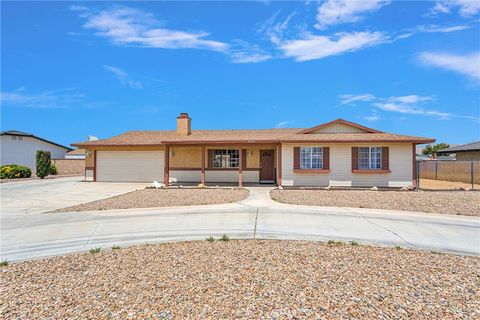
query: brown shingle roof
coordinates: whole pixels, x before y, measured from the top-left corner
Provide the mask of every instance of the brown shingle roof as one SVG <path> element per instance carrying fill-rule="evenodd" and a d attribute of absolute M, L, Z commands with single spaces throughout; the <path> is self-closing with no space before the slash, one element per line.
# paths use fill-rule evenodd
<path fill-rule="evenodd" d="M 268 129 L 264 130 L 192 130 L 191 135 L 185 136 L 177 134 L 175 130 L 141 131 L 130 131 L 111 138 L 72 144 L 77 147 L 98 146 L 129 146 L 136 145 L 140 146 L 168 144 L 223 143 L 267 143 L 290 142 L 324 142 L 328 143 L 343 142 L 367 142 L 371 141 L 390 142 L 430 143 L 435 141 L 434 139 L 419 137 L 385 133 L 336 133 L 306 134 L 300 133 L 303 129 Z"/>

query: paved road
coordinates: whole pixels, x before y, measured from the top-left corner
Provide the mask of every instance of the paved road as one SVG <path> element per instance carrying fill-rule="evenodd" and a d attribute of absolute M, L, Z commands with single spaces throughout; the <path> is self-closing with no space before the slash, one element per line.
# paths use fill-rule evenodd
<path fill-rule="evenodd" d="M 227 233 L 231 238 L 252 239 L 280 239 L 325 240 L 332 239 L 390 246 L 398 246 L 451 252 L 461 254 L 480 255 L 480 219 L 470 217 L 422 214 L 365 209 L 315 207 L 285 205 L 277 203 L 268 198 L 269 189 L 252 188 L 251 196 L 246 200 L 239 203 L 219 205 L 190 207 L 117 210 L 96 212 L 68 213 L 35 213 L 23 214 L 18 212 L 6 215 L 2 213 L 1 258 L 11 261 L 37 258 L 87 250 L 94 247 L 108 248 L 115 244 L 122 246 L 169 241 L 190 240 L 201 240 L 211 235 L 218 237 Z"/>

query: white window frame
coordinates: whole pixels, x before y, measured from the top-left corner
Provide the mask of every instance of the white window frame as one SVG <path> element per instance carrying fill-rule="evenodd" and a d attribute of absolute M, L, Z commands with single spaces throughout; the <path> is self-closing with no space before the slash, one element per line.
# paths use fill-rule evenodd
<path fill-rule="evenodd" d="M 358 147 L 358 168 L 361 170 L 378 170 L 382 169 L 382 147 Z"/>
<path fill-rule="evenodd" d="M 322 170 L 324 165 L 323 160 L 323 147 L 300 147 L 300 169 L 313 170 Z"/>
<path fill-rule="evenodd" d="M 213 168 L 239 168 L 240 162 L 240 150 L 238 149 L 216 149 L 214 150 L 213 151 Z"/>

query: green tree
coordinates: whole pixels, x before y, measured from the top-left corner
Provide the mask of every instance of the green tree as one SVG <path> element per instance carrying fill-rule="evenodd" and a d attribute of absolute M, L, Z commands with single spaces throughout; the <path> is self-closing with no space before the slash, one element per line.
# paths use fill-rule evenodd
<path fill-rule="evenodd" d="M 446 143 L 443 142 L 438 144 L 432 145 L 427 145 L 422 151 L 423 154 L 428 155 L 436 154 L 436 152 L 450 147 L 450 145 Z"/>
<path fill-rule="evenodd" d="M 38 177 L 42 179 L 48 175 L 51 171 L 51 153 L 48 151 L 38 150 L 36 154 L 36 174 Z"/>

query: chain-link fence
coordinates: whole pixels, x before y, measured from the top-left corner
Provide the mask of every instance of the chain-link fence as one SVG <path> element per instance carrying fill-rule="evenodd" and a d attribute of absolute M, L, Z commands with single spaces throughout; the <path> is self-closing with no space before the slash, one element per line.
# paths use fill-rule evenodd
<path fill-rule="evenodd" d="M 469 190 L 480 190 L 480 161 L 448 161 L 431 160 L 427 161 L 417 161 L 418 183 L 419 189 L 440 190 L 456 190 L 460 189 Z"/>

